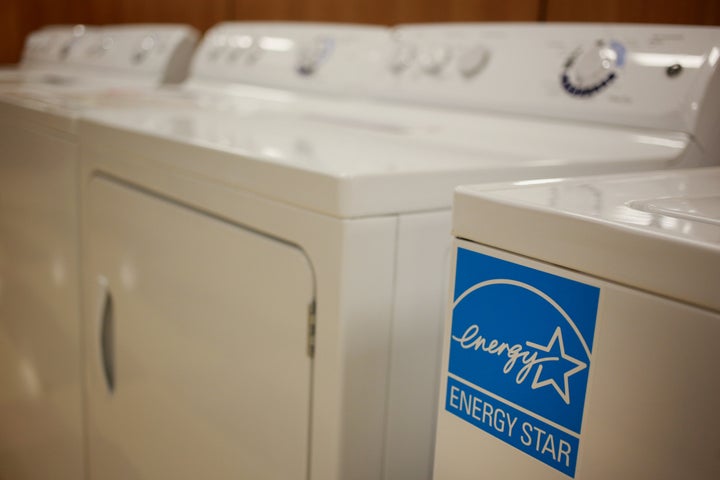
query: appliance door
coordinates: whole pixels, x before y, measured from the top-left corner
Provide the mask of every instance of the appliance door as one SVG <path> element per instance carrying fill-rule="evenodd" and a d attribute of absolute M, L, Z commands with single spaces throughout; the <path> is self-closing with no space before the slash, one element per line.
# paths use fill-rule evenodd
<path fill-rule="evenodd" d="M 308 471 L 312 360 L 308 352 L 308 318 L 313 305 L 314 277 L 307 258 L 300 249 L 207 214 L 110 179 L 94 177 L 86 191 L 85 226 L 85 281 L 86 359 L 90 479 L 170 478 L 175 479 L 306 479 Z"/>

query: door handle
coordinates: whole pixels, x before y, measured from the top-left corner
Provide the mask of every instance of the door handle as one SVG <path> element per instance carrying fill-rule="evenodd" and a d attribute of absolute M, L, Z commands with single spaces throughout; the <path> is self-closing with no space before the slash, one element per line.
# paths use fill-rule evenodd
<path fill-rule="evenodd" d="M 114 310 L 113 299 L 108 280 L 103 275 L 97 278 L 101 293 L 101 306 L 99 314 L 99 331 L 100 357 L 101 365 L 107 389 L 112 394 L 115 389 L 115 373 L 114 350 Z"/>

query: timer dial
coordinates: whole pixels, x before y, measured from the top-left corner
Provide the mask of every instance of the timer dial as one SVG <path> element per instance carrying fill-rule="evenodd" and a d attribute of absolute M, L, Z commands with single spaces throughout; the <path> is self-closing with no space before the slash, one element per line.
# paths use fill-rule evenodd
<path fill-rule="evenodd" d="M 579 48 L 567 59 L 561 78 L 562 87 L 571 95 L 583 97 L 591 96 L 605 88 L 617 78 L 618 70 L 624 65 L 625 49 L 619 42 L 598 40 L 591 48 Z"/>

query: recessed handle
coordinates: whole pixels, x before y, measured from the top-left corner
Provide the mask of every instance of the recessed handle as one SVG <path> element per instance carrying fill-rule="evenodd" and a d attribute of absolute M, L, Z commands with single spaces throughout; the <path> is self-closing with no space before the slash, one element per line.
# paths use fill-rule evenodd
<path fill-rule="evenodd" d="M 114 341 L 114 312 L 113 299 L 107 279 L 102 276 L 98 278 L 98 283 L 101 293 L 101 306 L 99 316 L 99 327 L 100 357 L 101 365 L 108 391 L 113 394 L 115 387 Z"/>

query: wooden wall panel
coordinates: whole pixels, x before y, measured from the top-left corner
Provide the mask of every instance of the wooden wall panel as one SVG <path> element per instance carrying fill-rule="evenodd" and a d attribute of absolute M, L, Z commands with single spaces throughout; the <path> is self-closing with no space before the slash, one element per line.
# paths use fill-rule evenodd
<path fill-rule="evenodd" d="M 388 5 L 392 5 L 392 0 L 347 0 L 343 1 L 331 0 L 306 0 L 300 4 L 300 15 L 302 20 L 313 20 L 335 22 L 387 24 L 391 23 L 387 16 Z"/>
<path fill-rule="evenodd" d="M 608 22 L 661 23 L 675 24 L 720 25 L 720 2 L 716 0 L 677 0 L 673 1 L 661 0 L 596 0 L 592 2 L 584 2 L 576 0 L 546 0 L 546 11 L 545 20 L 550 21 Z"/>
<path fill-rule="evenodd" d="M 596 0 L 589 2 L 578 0 L 293 0 L 0 0 L 0 63 L 17 62 L 24 37 L 31 31 L 43 25 L 54 23 L 80 23 L 97 24 L 143 22 L 170 22 L 189 23 L 202 31 L 223 20 L 293 20 L 391 24 L 419 22 L 468 21 L 569 21 L 666 23 L 720 25 L 720 0 Z"/>
<path fill-rule="evenodd" d="M 430 22 L 447 21 L 457 22 L 490 21 L 535 21 L 539 19 L 541 0 L 516 0 L 508 1 L 486 0 L 449 0 L 442 2 L 427 0 L 396 0 L 396 14 L 393 19 L 393 23 Z"/>
<path fill-rule="evenodd" d="M 296 20 L 371 23 L 391 25 L 395 23 L 457 21 L 534 21 L 539 19 L 541 0 L 514 0 L 510 1 L 486 0 L 309 0 L 298 1 L 288 0 L 268 0 L 261 3 L 256 0 L 234 0 L 233 18 L 241 20 Z"/>
<path fill-rule="evenodd" d="M 252 20 L 300 20 L 302 16 L 302 2 L 298 1 L 294 2 L 286 0 L 265 0 L 261 1 L 253 0 L 231 0 L 231 8 L 229 17 L 233 19 Z"/>
<path fill-rule="evenodd" d="M 0 7 L 0 31 L 2 35 L 0 39 L 0 63 L 6 64 L 11 63 L 16 63 L 19 59 L 20 53 L 22 49 L 24 36 L 24 28 L 22 20 L 21 6 L 24 0 L 2 0 L 2 4 Z"/>
<path fill-rule="evenodd" d="M 120 4 L 119 18 L 115 23 L 143 23 L 166 22 L 190 24 L 203 31 L 215 24 L 228 18 L 228 8 L 229 4 L 227 0 L 112 0 Z M 111 0 L 101 0 L 106 3 Z"/>

